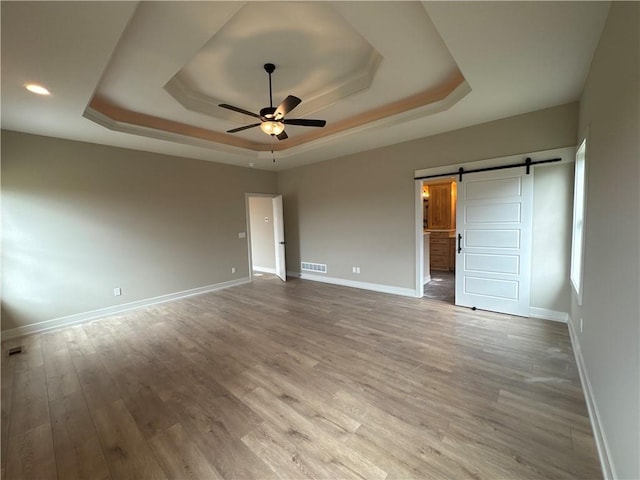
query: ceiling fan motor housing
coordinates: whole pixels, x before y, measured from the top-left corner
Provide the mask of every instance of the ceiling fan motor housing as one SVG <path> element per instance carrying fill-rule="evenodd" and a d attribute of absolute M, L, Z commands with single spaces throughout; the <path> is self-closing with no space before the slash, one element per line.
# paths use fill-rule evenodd
<path fill-rule="evenodd" d="M 276 107 L 266 107 L 260 110 L 260 117 L 262 117 L 267 120 L 274 120 L 275 118 Z"/>

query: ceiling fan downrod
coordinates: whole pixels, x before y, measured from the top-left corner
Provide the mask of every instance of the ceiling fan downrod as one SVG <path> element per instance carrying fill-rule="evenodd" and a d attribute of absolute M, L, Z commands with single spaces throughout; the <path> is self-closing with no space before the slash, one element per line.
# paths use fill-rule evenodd
<path fill-rule="evenodd" d="M 272 80 L 271 76 L 275 69 L 276 68 L 274 64 L 270 63 L 266 63 L 264 66 L 265 71 L 268 73 L 269 79 L 269 92 L 270 104 L 270 108 L 273 109 L 272 96 Z"/>

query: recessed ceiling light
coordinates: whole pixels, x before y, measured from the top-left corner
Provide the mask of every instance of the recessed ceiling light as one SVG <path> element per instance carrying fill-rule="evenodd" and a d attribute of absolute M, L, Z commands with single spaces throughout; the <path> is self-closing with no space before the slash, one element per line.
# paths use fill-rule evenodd
<path fill-rule="evenodd" d="M 36 84 L 27 84 L 26 83 L 25 88 L 31 92 L 40 95 L 50 95 L 50 92 L 44 87 L 40 85 Z"/>

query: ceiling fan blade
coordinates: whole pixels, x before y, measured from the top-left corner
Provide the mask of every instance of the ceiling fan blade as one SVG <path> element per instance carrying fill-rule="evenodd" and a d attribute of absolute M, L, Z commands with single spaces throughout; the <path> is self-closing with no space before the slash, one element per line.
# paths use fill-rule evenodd
<path fill-rule="evenodd" d="M 241 108 L 226 104 L 219 104 L 219 108 L 220 107 L 234 111 L 240 113 L 257 118 L 261 118 L 260 117 L 259 115 L 248 111 Z"/>
<path fill-rule="evenodd" d="M 325 120 L 303 119 L 284 119 L 283 122 L 285 124 L 302 126 L 315 127 L 323 127 L 327 124 Z"/>
<path fill-rule="evenodd" d="M 284 140 L 288 138 L 287 132 L 283 131 L 278 135 L 275 137 L 279 140 Z"/>
<path fill-rule="evenodd" d="M 295 107 L 301 103 L 301 99 L 295 96 L 289 95 L 276 109 L 274 113 L 275 118 L 281 118 L 285 116 L 288 112 L 292 111 Z"/>
<path fill-rule="evenodd" d="M 260 125 L 260 123 L 255 123 L 257 124 L 253 124 L 240 127 L 233 129 L 227 131 L 227 133 L 234 133 L 242 131 L 248 129 L 253 128 Z"/>

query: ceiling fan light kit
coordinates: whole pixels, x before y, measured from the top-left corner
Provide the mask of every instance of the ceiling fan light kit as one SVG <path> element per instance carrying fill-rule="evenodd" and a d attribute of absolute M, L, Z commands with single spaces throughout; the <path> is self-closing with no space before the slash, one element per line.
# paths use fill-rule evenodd
<path fill-rule="evenodd" d="M 284 130 L 284 124 L 278 121 L 265 121 L 260 124 L 261 130 L 265 133 L 269 135 L 277 135 L 281 134 Z"/>
<path fill-rule="evenodd" d="M 251 124 L 236 128 L 227 131 L 227 133 L 236 133 L 241 131 L 259 126 L 263 132 L 269 135 L 274 136 L 279 140 L 283 140 L 289 137 L 284 130 L 286 124 L 311 127 L 324 127 L 326 124 L 326 120 L 298 119 L 285 120 L 285 116 L 301 103 L 301 99 L 292 95 L 287 96 L 284 101 L 274 108 L 272 98 L 272 87 L 271 76 L 275 69 L 275 65 L 271 63 L 267 63 L 263 66 L 269 77 L 269 94 L 270 106 L 261 109 L 259 114 L 248 111 L 241 108 L 226 104 L 219 104 L 220 107 L 260 119 L 260 123 Z"/>

